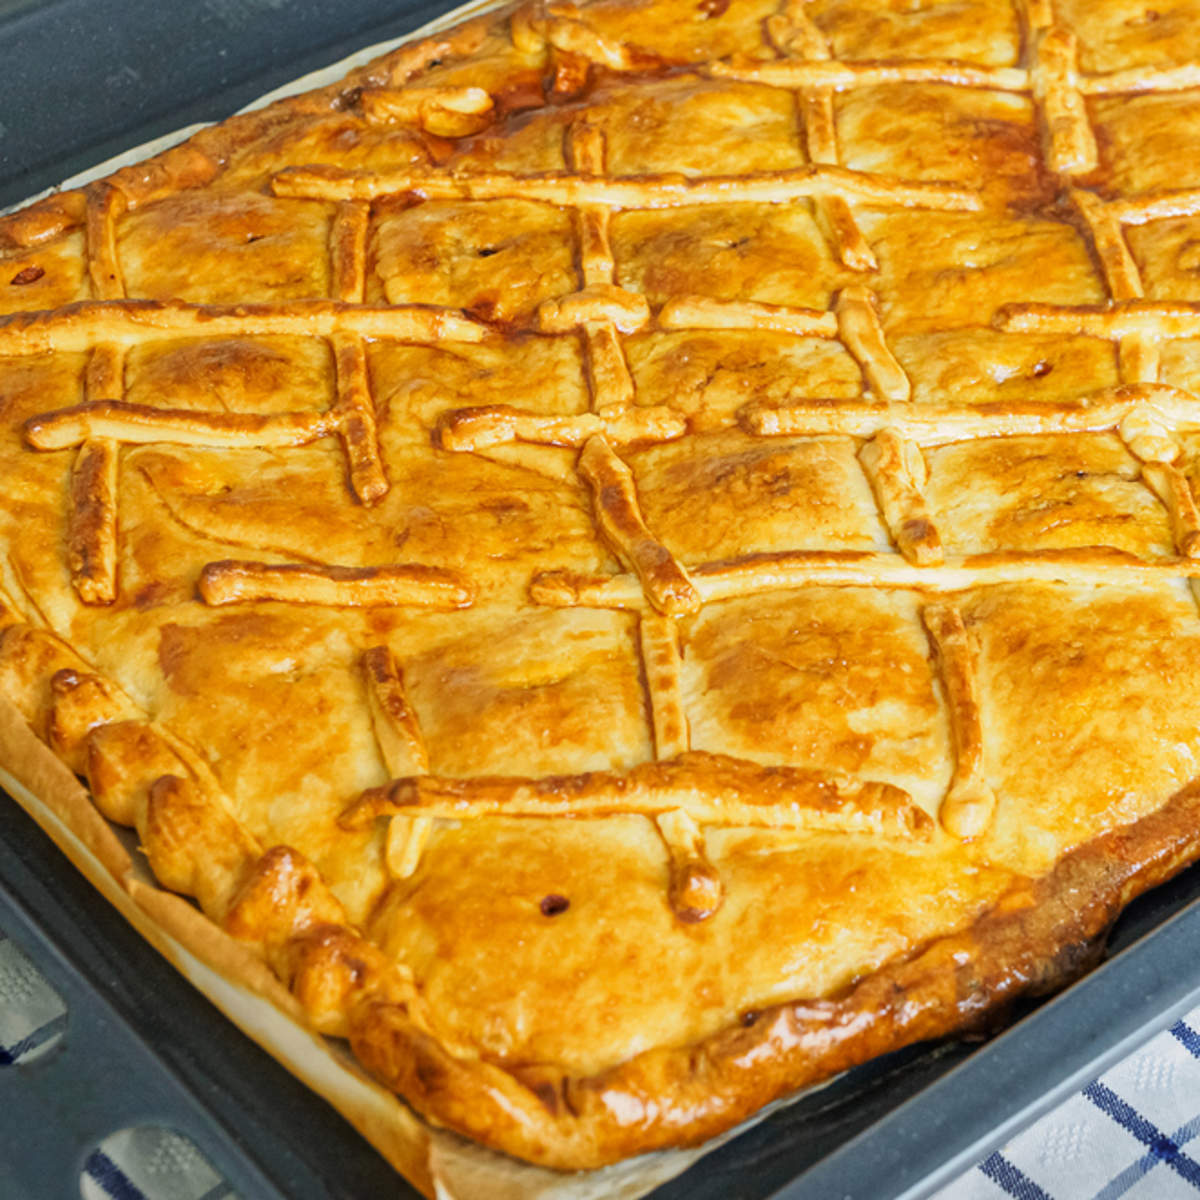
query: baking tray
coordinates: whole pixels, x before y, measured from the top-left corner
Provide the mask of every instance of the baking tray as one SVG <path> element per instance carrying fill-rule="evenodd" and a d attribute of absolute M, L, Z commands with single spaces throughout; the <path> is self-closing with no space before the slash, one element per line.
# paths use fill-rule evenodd
<path fill-rule="evenodd" d="M 0 1072 L 0 1194 L 50 1200 L 77 1195 L 80 1156 L 107 1132 L 145 1120 L 188 1134 L 244 1200 L 306 1200 L 417 1196 L 348 1124 L 230 1024 L 106 904 L 17 804 L 0 794 L 0 927 L 31 956 L 70 1007 L 68 1034 L 45 1063 Z M 925 1045 L 886 1056 L 777 1111 L 654 1193 L 655 1200 L 919 1199 L 944 1186 L 1043 1112 L 1200 1001 L 1200 867 L 1133 904 L 1113 931 L 1108 962 L 1058 997 L 1027 1009 L 1011 1029 L 987 1043 Z M 0 52 L 6 65 L 0 89 L 0 209 L 101 160 L 192 123 L 221 119 L 276 86 L 373 43 L 404 34 L 453 6 L 443 0 L 193 0 L 0 0 Z M 65 1163 L 58 1178 L 47 1173 L 52 1162 Z"/>

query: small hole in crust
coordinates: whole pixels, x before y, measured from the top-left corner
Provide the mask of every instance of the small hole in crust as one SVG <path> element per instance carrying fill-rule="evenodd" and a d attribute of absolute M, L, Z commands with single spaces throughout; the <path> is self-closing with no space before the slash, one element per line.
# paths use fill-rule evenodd
<path fill-rule="evenodd" d="M 547 917 L 553 917 L 564 913 L 570 907 L 570 900 L 561 894 L 551 893 L 542 898 L 539 907 L 543 915 Z"/>
<path fill-rule="evenodd" d="M 10 285 L 21 286 L 31 284 L 42 278 L 45 273 L 44 268 L 35 264 L 31 264 L 18 271 L 10 280 Z"/>

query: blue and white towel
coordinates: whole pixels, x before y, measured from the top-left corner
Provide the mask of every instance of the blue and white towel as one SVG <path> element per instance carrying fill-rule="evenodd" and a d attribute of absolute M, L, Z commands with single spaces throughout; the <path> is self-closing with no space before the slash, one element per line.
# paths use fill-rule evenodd
<path fill-rule="evenodd" d="M 1200 1200 L 1200 1024 L 1199 1008 L 1083 1089 L 939 1193 L 935 1200 L 1167 1200 Z M 115 1132 L 92 1150 L 85 1163 L 81 1184 L 82 1200 L 237 1200 L 235 1194 L 194 1145 L 177 1131 L 145 1127 Z M 48 1052 L 66 1027 L 66 1007 L 24 954 L 0 932 L 0 1069 Z"/>
<path fill-rule="evenodd" d="M 1118 1200 L 1196 1200 L 1200 1193 L 1200 1111 L 1200 1009 L 1196 1009 L 1046 1115 L 939 1194 L 936 1200 Z"/>

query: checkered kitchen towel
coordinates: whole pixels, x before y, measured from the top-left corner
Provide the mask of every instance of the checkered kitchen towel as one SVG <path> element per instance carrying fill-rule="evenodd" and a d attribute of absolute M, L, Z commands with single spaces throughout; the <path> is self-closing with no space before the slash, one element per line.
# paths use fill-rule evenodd
<path fill-rule="evenodd" d="M 939 1194 L 936 1200 L 1075 1200 L 1086 1197 L 1098 1200 L 1183 1200 L 1200 1196 L 1200 1051 L 1200 1007 L 1082 1089 Z"/>
<path fill-rule="evenodd" d="M 1065 1102 L 937 1195 L 936 1200 L 1078 1200 L 1086 1198 L 1149 1200 L 1200 1199 L 1200 1026 L 1200 1007 Z M 80 1189 L 83 1200 L 237 1200 L 234 1193 L 192 1143 L 176 1132 L 157 1127 L 116 1131 L 93 1149 L 86 1161 Z M 47 1054 L 66 1027 L 66 1006 L 23 953 L 0 932 L 0 1069 Z"/>

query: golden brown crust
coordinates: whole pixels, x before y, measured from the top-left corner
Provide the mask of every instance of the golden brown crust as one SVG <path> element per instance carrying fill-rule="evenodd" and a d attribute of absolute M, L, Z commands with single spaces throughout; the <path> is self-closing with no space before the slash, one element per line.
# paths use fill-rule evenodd
<path fill-rule="evenodd" d="M 1066 978 L 1087 959 L 1122 902 L 1195 857 L 1196 583 L 1200 576 L 1198 181 L 1184 177 L 1197 67 L 1184 44 L 1066 2 L 867 14 L 852 0 L 747 0 L 731 5 L 595 3 L 504 10 L 386 56 L 331 87 L 235 119 L 158 158 L 0 221 L 11 270 L 0 282 L 0 467 L 15 484 L 0 513 L 7 599 L 0 604 L 0 694 L 94 795 L 62 809 L 128 897 L 209 946 L 233 975 L 232 943 L 309 1026 L 350 1041 L 363 1063 L 432 1120 L 530 1160 L 568 1169 L 703 1139 L 793 1088 L 907 1041 L 969 1027 L 1018 993 Z M 196 900 L 205 923 L 146 885 L 96 813 L 135 828 L 159 884 Z"/>
<path fill-rule="evenodd" d="M 894 1048 L 985 1024 L 991 1014 L 1018 997 L 1060 988 L 1096 961 L 1112 921 L 1129 900 L 1193 862 L 1200 853 L 1194 830 L 1200 811 L 1200 789 L 1191 786 L 1150 817 L 1111 832 L 1066 856 L 1049 874 L 1034 882 L 1021 881 L 966 932 L 935 940 L 907 959 L 890 964 L 837 996 L 747 1012 L 741 1022 L 696 1045 L 650 1050 L 596 1077 L 542 1079 L 538 1088 L 522 1088 L 501 1071 L 483 1069 L 469 1088 L 462 1076 L 471 1069 L 413 1026 L 402 1006 L 376 1002 L 362 1015 L 350 1035 L 357 1054 L 381 1078 L 424 1107 L 450 1113 L 453 1124 L 488 1144 L 506 1146 L 533 1160 L 591 1167 L 609 1162 L 635 1145 L 644 1150 L 704 1140 L 778 1097 Z"/>
<path fill-rule="evenodd" d="M 890 535 L 906 560 L 920 566 L 938 565 L 944 561 L 943 547 L 929 512 L 923 490 L 928 478 L 928 471 L 919 444 L 891 429 L 883 429 L 863 446 L 859 456 L 869 476 Z"/>
<path fill-rule="evenodd" d="M 682 436 L 687 430 L 686 419 L 666 408 L 609 409 L 564 417 L 545 417 L 524 413 L 508 406 L 480 406 L 475 408 L 452 410 L 443 415 L 438 428 L 439 444 L 449 450 L 474 450 L 514 441 L 568 447 L 581 446 L 594 437 L 603 437 L 610 445 L 669 440 Z"/>

